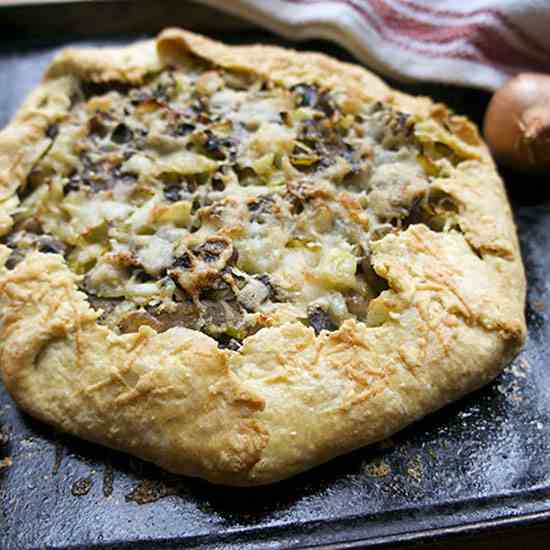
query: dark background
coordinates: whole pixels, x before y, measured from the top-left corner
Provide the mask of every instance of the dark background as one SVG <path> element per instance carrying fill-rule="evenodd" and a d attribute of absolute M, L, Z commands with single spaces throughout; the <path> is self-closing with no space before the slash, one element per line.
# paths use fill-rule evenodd
<path fill-rule="evenodd" d="M 512 548 L 527 544 L 532 548 L 550 548 L 550 533 L 546 522 L 550 515 L 550 450 L 549 339 L 550 206 L 546 178 L 529 178 L 503 172 L 516 215 L 529 284 L 527 312 L 529 339 L 520 357 L 492 385 L 408 428 L 387 442 L 358 451 L 295 478 L 270 487 L 244 490 L 212 486 L 202 481 L 172 476 L 136 459 L 56 433 L 18 411 L 0 385 L 0 421 L 11 438 L 0 457 L 10 455 L 14 465 L 0 472 L 0 549 L 103 547 L 168 548 L 187 546 L 254 548 L 289 546 L 357 547 L 361 546 L 443 548 Z M 97 2 L 0 8 L 0 127 L 6 124 L 28 92 L 39 82 L 42 72 L 56 50 L 65 45 L 123 42 L 154 34 L 166 25 L 178 25 L 204 32 L 232 43 L 256 42 L 290 44 L 228 16 L 188 2 Z M 409 93 L 428 94 L 480 122 L 489 97 L 485 92 L 426 84 L 398 86 Z M 337 47 L 317 40 L 292 46 L 322 51 L 348 61 L 353 58 Z"/>

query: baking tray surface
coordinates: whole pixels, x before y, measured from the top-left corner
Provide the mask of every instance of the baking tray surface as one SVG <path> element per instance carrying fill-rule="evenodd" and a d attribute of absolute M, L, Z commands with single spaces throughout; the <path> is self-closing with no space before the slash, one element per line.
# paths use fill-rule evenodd
<path fill-rule="evenodd" d="M 175 477 L 133 458 L 61 434 L 21 413 L 0 386 L 0 424 L 8 428 L 10 441 L 0 456 L 11 455 L 14 464 L 0 473 L 0 547 L 5 549 L 56 548 L 165 548 L 188 546 L 251 548 L 296 547 L 321 545 L 350 546 L 379 546 L 445 539 L 462 534 L 486 533 L 498 529 L 538 524 L 550 519 L 550 373 L 549 369 L 550 313 L 550 201 L 536 189 L 537 182 L 528 185 L 510 175 L 505 175 L 512 197 L 529 283 L 527 313 L 529 336 L 524 350 L 496 381 L 484 389 L 406 429 L 388 441 L 349 454 L 288 481 L 259 489 L 228 489 L 192 479 Z M 0 126 L 5 125 L 28 92 L 37 84 L 46 64 L 60 47 L 68 43 L 88 44 L 113 43 L 111 37 L 99 36 L 87 39 L 42 37 L 31 41 L 11 39 L 0 44 Z M 407 87 L 407 91 L 428 93 L 455 106 L 460 111 L 479 120 L 488 98 L 480 92 L 428 86 Z M 231 41 L 284 42 L 264 33 L 241 33 Z M 299 46 L 324 51 L 349 59 L 341 50 L 318 41 Z M 137 38 L 126 34 L 122 42 Z"/>

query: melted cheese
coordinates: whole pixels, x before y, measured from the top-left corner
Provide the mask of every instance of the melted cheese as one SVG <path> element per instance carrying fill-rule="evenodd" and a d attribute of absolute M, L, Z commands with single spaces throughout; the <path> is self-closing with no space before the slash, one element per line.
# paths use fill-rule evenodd
<path fill-rule="evenodd" d="M 221 301 L 227 314 L 245 308 L 244 321 L 276 323 L 308 318 L 309 307 L 322 307 L 338 323 L 355 315 L 348 310 L 347 299 L 357 294 L 367 301 L 375 294 L 360 266 L 368 259 L 369 240 L 399 225 L 428 190 L 431 183 L 418 159 L 424 149 L 408 129 L 407 117 L 377 104 L 361 104 L 341 91 L 331 93 L 311 84 L 300 84 L 294 89 L 285 89 L 250 77 L 194 65 L 191 60 L 187 69 L 162 72 L 140 88 L 124 93 L 113 91 L 77 103 L 43 158 L 36 165 L 34 191 L 19 205 L 17 199 L 8 205 L 20 225 L 34 217 L 48 233 L 69 245 L 68 264 L 85 279 L 85 290 L 98 298 L 125 297 L 116 318 L 138 307 L 161 301 L 169 309 L 185 299 L 201 307 L 200 300 Z M 10 228 L 0 219 L 0 233 Z"/>

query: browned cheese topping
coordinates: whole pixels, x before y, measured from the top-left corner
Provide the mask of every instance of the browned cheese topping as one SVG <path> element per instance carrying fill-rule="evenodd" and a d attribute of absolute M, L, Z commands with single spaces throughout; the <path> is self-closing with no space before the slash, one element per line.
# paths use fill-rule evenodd
<path fill-rule="evenodd" d="M 7 267 L 13 267 L 31 250 L 63 255 L 69 267 L 81 277 L 80 284 L 92 307 L 103 310 L 99 320 L 119 333 L 133 332 L 145 324 L 160 332 L 179 325 L 202 331 L 217 339 L 221 346 L 237 349 L 245 337 L 265 327 L 299 320 L 319 331 L 334 330 L 348 317 L 368 322 L 368 303 L 386 287 L 370 263 L 370 243 L 412 223 L 449 224 L 456 205 L 440 192 L 430 192 L 430 178 L 454 158 L 446 145 L 428 146 L 415 135 L 416 119 L 379 102 L 363 103 L 347 96 L 345 91 L 328 90 L 318 83 L 300 83 L 288 89 L 250 74 L 215 69 L 197 60 L 182 69 L 168 69 L 150 77 L 143 86 L 81 83 L 67 117 L 47 130 L 52 144 L 34 167 L 19 195 L 14 228 L 3 240 L 12 250 Z"/>

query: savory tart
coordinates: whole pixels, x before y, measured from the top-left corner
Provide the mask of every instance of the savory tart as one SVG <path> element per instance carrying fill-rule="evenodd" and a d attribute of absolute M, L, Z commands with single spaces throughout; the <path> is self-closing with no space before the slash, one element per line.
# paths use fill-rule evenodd
<path fill-rule="evenodd" d="M 321 55 L 265 46 L 232 47 L 174 28 L 149 41 L 122 48 L 64 50 L 48 68 L 45 78 L 0 136 L 0 236 L 1 368 L 5 385 L 22 409 L 57 428 L 157 463 L 168 470 L 231 485 L 257 485 L 283 479 L 343 453 L 378 440 L 490 381 L 517 352 L 524 338 L 524 275 L 510 207 L 495 167 L 473 124 L 437 103 L 395 92 L 366 70 Z"/>

